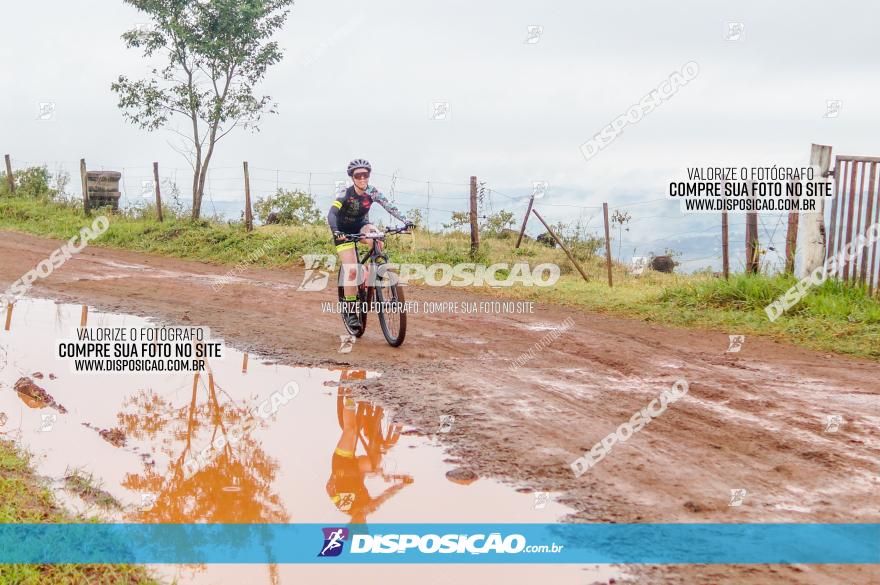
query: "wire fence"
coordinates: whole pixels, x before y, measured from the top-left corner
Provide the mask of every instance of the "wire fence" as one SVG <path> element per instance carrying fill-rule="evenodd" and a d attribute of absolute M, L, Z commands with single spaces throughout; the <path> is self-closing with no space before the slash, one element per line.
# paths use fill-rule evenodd
<path fill-rule="evenodd" d="M 609 204 L 609 213 L 619 212 L 620 222 L 612 220 L 610 227 L 612 258 L 626 264 L 636 257 L 670 255 L 678 264 L 677 271 L 722 270 L 721 214 L 691 214 L 680 212 L 677 202 L 663 196 Z M 409 217 L 418 214 L 422 224 L 432 230 L 443 231 L 450 229 L 454 214 L 469 212 L 470 185 L 468 181 L 419 179 L 401 175 L 373 172 L 371 181 Z M 351 184 L 344 171 L 284 169 L 249 165 L 251 199 L 255 202 L 282 189 L 308 193 L 321 211 L 328 209 L 340 187 Z M 237 166 L 210 166 L 207 176 L 202 206 L 203 215 L 228 220 L 242 220 L 245 206 L 243 167 Z M 534 204 L 549 223 L 578 226 L 582 235 L 604 238 L 602 201 L 584 205 L 555 196 L 552 187 Z M 110 161 L 87 161 L 90 171 L 118 171 L 122 175 L 119 183 L 121 208 L 143 208 L 154 203 L 154 180 L 152 164 L 135 164 Z M 503 210 L 514 213 L 511 229 L 519 229 L 534 187 L 507 188 L 502 192 L 485 182 L 478 182 L 479 216 L 483 220 Z M 784 270 L 787 212 L 759 214 L 759 236 L 763 271 L 774 272 Z M 175 205 L 182 211 L 191 207 L 192 169 L 159 164 L 159 179 L 164 205 Z M 731 214 L 729 218 L 729 258 L 731 272 L 746 270 L 746 214 Z M 46 167 L 53 176 L 66 172 L 70 179 L 66 190 L 73 198 L 79 195 L 79 161 L 34 161 L 11 158 L 14 172 L 30 167 Z M 526 235 L 535 237 L 545 231 L 539 223 L 529 219 Z"/>

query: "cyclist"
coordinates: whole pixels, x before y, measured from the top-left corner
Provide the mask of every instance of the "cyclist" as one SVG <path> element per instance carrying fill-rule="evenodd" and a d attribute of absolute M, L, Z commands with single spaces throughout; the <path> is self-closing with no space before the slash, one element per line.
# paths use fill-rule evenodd
<path fill-rule="evenodd" d="M 377 232 L 375 226 L 369 222 L 369 209 L 374 202 L 378 203 L 395 218 L 405 223 L 407 228 L 411 228 L 415 225 L 406 219 L 397 207 L 392 204 L 385 196 L 369 183 L 372 168 L 369 162 L 363 159 L 355 159 L 350 162 L 347 168 L 347 175 L 353 179 L 353 185 L 337 196 L 328 213 L 327 220 L 332 231 L 337 252 L 341 265 L 345 267 L 343 287 L 346 304 L 357 300 L 357 287 L 356 280 L 358 267 L 355 243 L 346 241 L 344 234 Z M 355 310 L 346 310 L 345 319 L 353 331 L 360 329 L 360 321 Z M 360 243 L 369 243 L 369 239 L 363 238 Z M 376 242 L 381 252 L 382 242 Z"/>

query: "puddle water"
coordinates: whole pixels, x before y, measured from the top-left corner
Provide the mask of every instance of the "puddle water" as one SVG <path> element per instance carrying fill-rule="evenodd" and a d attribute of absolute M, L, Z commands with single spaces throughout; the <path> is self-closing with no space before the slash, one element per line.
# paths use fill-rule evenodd
<path fill-rule="evenodd" d="M 0 411 L 6 415 L 0 433 L 19 442 L 33 454 L 37 473 L 48 478 L 63 502 L 75 510 L 118 522 L 213 523 L 484 522 L 556 522 L 570 510 L 550 499 L 537 504 L 536 494 L 524 494 L 492 480 L 459 481 L 439 445 L 433 438 L 413 435 L 393 421 L 395 413 L 353 395 L 351 385 L 380 375 L 362 370 L 291 367 L 268 363 L 225 345 L 222 359 L 209 361 L 208 373 L 131 373 L 104 375 L 73 373 L 68 363 L 55 357 L 54 343 L 79 325 L 140 327 L 157 324 L 135 316 L 100 313 L 79 305 L 57 304 L 50 300 L 27 299 L 5 309 L 0 332 Z M 407 573 L 425 582 L 432 567 L 334 566 L 162 566 L 159 573 L 186 583 L 261 582 L 291 582 L 304 576 L 388 580 Z M 549 575 L 558 582 L 604 582 L 622 575 L 615 567 L 562 567 L 443 566 L 444 579 L 505 579 L 511 582 L 530 582 Z M 255 424 L 251 411 L 294 381 L 300 390 L 270 417 Z M 107 500 L 70 488 L 76 476 L 84 476 L 120 504 L 98 508 L 94 502 Z M 207 448 L 207 455 L 197 467 L 191 461 Z M 235 437 L 220 449 L 219 437 Z"/>
<path fill-rule="evenodd" d="M 517 325 L 522 328 L 529 331 L 554 331 L 560 328 L 560 324 L 544 323 L 529 323 L 527 324 L 523 324 Z"/>

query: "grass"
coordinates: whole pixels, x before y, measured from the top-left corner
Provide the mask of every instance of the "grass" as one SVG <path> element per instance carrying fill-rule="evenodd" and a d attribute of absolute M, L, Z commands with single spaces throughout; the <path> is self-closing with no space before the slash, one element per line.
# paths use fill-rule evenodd
<path fill-rule="evenodd" d="M 18 448 L 13 442 L 0 439 L 0 523 L 64 523 L 81 522 L 85 519 L 71 517 L 57 505 L 51 492 L 35 476 L 29 461 L 29 456 Z M 91 583 L 124 584 L 155 584 L 159 582 L 149 575 L 144 567 L 126 564 L 113 565 L 105 564 L 0 564 L 0 582 L 37 585 L 44 583 L 70 584 Z M 79 487 L 85 490 L 95 489 L 85 476 L 75 473 Z"/>
<path fill-rule="evenodd" d="M 549 302 L 669 325 L 720 330 L 733 334 L 761 335 L 823 351 L 880 359 L 876 340 L 880 334 L 880 301 L 865 294 L 865 290 L 830 281 L 811 290 L 806 298 L 775 322 L 770 322 L 763 308 L 797 281 L 791 276 L 734 275 L 728 281 L 708 275 L 684 275 L 650 272 L 635 278 L 615 263 L 613 270 L 614 288 L 608 288 L 603 257 L 580 257 L 591 282 L 584 282 L 563 252 L 528 240 L 515 250 L 511 238 L 483 238 L 478 258 L 469 258 L 469 235 L 457 232 L 439 234 L 417 231 L 414 235 L 397 237 L 389 246 L 393 261 L 401 263 L 485 263 L 526 261 L 533 267 L 541 263 L 558 263 L 563 276 L 553 287 L 480 288 L 480 292 L 502 298 Z M 171 218 L 160 224 L 149 213 L 112 215 L 109 230 L 91 245 L 126 249 L 228 265 L 276 267 L 302 265 L 302 254 L 333 253 L 327 226 L 263 226 L 248 235 L 239 223 Z M 24 197 L 0 197 L 0 229 L 19 231 L 47 237 L 68 239 L 89 222 L 77 207 Z"/>
<path fill-rule="evenodd" d="M 79 469 L 75 469 L 66 473 L 64 479 L 66 488 L 87 503 L 94 504 L 103 509 L 122 509 L 122 506 L 116 498 L 101 488 L 101 482 L 95 478 L 91 473 L 86 473 Z"/>

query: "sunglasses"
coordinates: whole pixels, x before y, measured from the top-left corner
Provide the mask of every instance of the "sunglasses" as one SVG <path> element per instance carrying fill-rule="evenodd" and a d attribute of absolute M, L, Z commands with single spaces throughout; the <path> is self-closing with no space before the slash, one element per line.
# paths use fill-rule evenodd
<path fill-rule="evenodd" d="M 354 179 L 363 179 L 371 177 L 369 172 L 360 172 L 358 173 L 354 173 L 353 176 Z"/>

